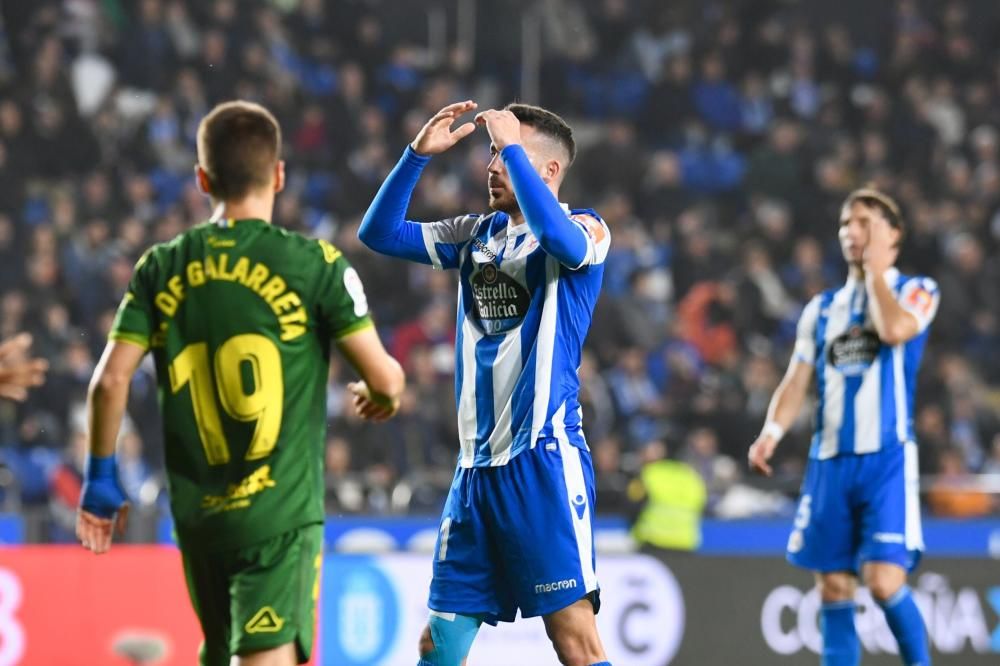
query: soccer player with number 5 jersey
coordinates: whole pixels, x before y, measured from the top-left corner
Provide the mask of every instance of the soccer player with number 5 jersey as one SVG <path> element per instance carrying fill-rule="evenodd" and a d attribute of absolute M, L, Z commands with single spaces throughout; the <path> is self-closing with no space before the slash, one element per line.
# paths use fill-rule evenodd
<path fill-rule="evenodd" d="M 816 396 L 815 431 L 797 513 L 787 548 L 789 561 L 815 572 L 821 597 L 822 665 L 827 666 L 855 666 L 861 662 L 860 646 L 854 622 L 856 580 L 859 575 L 883 610 L 905 666 L 927 666 L 931 663 L 925 625 L 905 579 L 917 564 L 923 549 L 918 492 L 918 466 L 913 420 L 916 378 L 931 324 L 939 304 L 939 289 L 932 278 L 902 275 L 894 266 L 903 234 L 903 223 L 897 202 L 878 190 L 865 188 L 849 194 L 841 210 L 839 235 L 842 253 L 850 268 L 847 284 L 816 296 L 806 307 L 800 319 L 794 352 L 787 372 L 772 398 L 765 427 L 748 452 L 751 469 L 770 475 L 769 461 L 785 431 L 796 418 L 815 376 Z"/>
<path fill-rule="evenodd" d="M 88 402 L 90 450 L 76 533 L 85 547 L 99 554 L 109 549 L 114 525 L 123 530 L 128 508 L 117 474 L 114 450 L 131 378 L 147 350 L 155 360 L 165 432 L 165 456 L 171 506 L 191 599 L 204 633 L 201 666 L 287 666 L 308 661 L 312 646 L 321 559 L 324 485 L 322 448 L 326 430 L 326 390 L 332 342 L 363 378 L 350 386 L 360 417 L 381 421 L 395 414 L 405 378 L 399 364 L 386 353 L 372 325 L 361 280 L 339 251 L 327 242 L 307 239 L 269 224 L 275 197 L 284 185 L 284 164 L 280 159 L 280 130 L 273 116 L 258 104 L 231 102 L 218 106 L 202 121 L 198 133 L 198 184 L 216 206 L 214 218 L 148 251 L 138 263 L 91 383 Z"/>
<path fill-rule="evenodd" d="M 457 119 L 477 106 L 468 100 L 445 107 L 426 123 L 382 186 L 359 231 L 362 241 L 378 252 L 458 272 L 456 387 L 460 455 L 452 486 L 444 508 L 433 563 L 429 621 L 420 641 L 420 666 L 459 666 L 465 659 L 482 622 L 512 621 L 518 609 L 523 617 L 541 616 L 561 662 L 575 666 L 608 665 L 596 628 L 599 592 L 595 570 L 591 520 L 595 503 L 593 468 L 582 428 L 577 367 L 600 287 L 611 236 L 605 223 L 592 209 L 570 209 L 557 199 L 559 188 L 576 152 L 571 129 L 557 114 L 521 103 L 481 112 L 472 121 L 451 129 Z M 480 124 L 490 136 L 492 157 L 487 172 L 491 213 L 465 215 L 425 224 L 404 219 L 410 198 L 426 162 L 474 132 Z"/>

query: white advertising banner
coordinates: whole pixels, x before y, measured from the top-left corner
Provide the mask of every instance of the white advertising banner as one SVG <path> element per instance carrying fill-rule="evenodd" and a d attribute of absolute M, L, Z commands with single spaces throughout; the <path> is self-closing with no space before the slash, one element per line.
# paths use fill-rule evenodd
<path fill-rule="evenodd" d="M 430 575 L 430 556 L 422 554 L 389 554 L 376 556 L 328 555 L 324 568 L 320 646 L 321 664 L 333 666 L 413 666 L 417 660 L 417 641 L 429 615 L 426 604 Z M 668 567 L 652 557 L 633 555 L 600 557 L 598 567 L 603 603 L 597 622 L 611 663 L 633 666 L 661 666 L 670 663 L 680 647 L 685 627 L 685 606 L 680 586 Z M 484 625 L 477 637 L 468 662 L 477 666 L 559 666 L 540 618 L 519 619 L 514 623 L 502 623 L 496 627 Z"/>

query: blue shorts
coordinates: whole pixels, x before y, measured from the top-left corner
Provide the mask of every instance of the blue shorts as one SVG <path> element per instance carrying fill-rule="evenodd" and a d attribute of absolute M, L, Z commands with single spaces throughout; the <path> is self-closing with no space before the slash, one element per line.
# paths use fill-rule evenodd
<path fill-rule="evenodd" d="M 487 622 L 513 621 L 519 608 L 523 617 L 545 615 L 564 608 L 592 593 L 596 612 L 599 603 L 591 518 L 595 504 L 594 476 L 590 454 L 566 442 L 541 438 L 534 448 L 524 450 L 506 465 L 494 467 L 458 468 L 444 508 L 435 550 L 428 606 L 434 611 L 484 615 Z"/>
<path fill-rule="evenodd" d="M 896 564 L 911 572 L 919 561 L 923 546 L 918 490 L 918 469 L 916 444 L 909 443 L 868 454 L 842 455 L 825 460 L 809 459 L 797 513 L 787 548 L 787 558 L 793 564 L 818 572 L 848 571 L 858 573 L 865 562 L 875 561 Z"/>

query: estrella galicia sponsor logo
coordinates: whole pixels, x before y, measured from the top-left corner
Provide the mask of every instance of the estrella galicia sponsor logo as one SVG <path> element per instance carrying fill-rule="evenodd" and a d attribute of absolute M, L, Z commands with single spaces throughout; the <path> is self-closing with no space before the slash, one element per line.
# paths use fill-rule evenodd
<path fill-rule="evenodd" d="M 879 353 L 882 343 L 874 331 L 864 329 L 859 326 L 852 326 L 847 332 L 837 337 L 829 343 L 827 353 L 828 363 L 843 374 L 849 376 L 857 376 L 862 374 L 873 364 Z"/>
<path fill-rule="evenodd" d="M 341 556 L 337 557 L 336 575 L 322 576 L 323 596 L 323 608 L 321 612 L 323 663 L 344 666 L 360 666 L 382 662 L 394 650 L 401 628 L 400 601 L 393 583 L 374 558 L 367 556 Z"/>
<path fill-rule="evenodd" d="M 484 332 L 489 335 L 501 334 L 516 328 L 522 321 L 530 305 L 530 296 L 527 290 L 515 279 L 504 273 L 493 263 L 480 264 L 470 279 L 477 317 Z"/>
<path fill-rule="evenodd" d="M 576 579 L 566 579 L 552 582 L 536 584 L 534 589 L 536 594 L 540 594 L 578 588 L 578 584 Z"/>

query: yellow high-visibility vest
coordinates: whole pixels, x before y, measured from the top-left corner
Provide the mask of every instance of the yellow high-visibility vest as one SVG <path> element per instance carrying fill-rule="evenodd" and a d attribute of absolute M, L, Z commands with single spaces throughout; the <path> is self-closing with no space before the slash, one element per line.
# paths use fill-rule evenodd
<path fill-rule="evenodd" d="M 701 544 L 701 514 L 708 498 L 704 481 L 692 467 L 684 463 L 671 460 L 661 460 L 644 465 L 639 476 L 648 501 L 632 529 L 632 534 L 638 543 L 667 549 L 680 550 L 696 550 Z"/>

